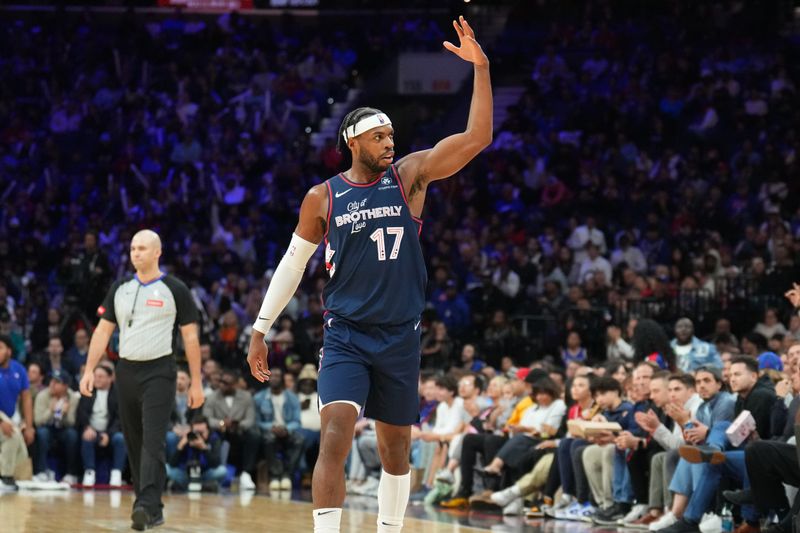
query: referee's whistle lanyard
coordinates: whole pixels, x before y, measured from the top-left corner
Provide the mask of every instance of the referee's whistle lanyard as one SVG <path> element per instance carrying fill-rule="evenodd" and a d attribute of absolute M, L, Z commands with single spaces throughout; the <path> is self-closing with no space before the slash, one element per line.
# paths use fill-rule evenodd
<path fill-rule="evenodd" d="M 135 309 L 138 298 L 139 292 L 142 285 L 140 281 L 137 285 L 137 287 L 134 299 L 129 318 L 128 323 L 128 329 L 132 326 Z"/>

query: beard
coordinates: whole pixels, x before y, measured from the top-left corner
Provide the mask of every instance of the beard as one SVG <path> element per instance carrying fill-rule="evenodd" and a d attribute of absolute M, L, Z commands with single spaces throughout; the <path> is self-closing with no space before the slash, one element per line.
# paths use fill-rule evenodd
<path fill-rule="evenodd" d="M 365 153 L 361 153 L 359 158 L 359 162 L 367 168 L 370 172 L 374 173 L 378 173 L 386 171 L 389 167 L 391 163 L 386 163 L 381 159 L 377 158 Z"/>

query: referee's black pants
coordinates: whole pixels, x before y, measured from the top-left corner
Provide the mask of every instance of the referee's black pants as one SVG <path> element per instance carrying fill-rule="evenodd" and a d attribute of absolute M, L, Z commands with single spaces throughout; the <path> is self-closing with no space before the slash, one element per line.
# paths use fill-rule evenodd
<path fill-rule="evenodd" d="M 136 497 L 133 507 L 142 506 L 150 515 L 159 515 L 163 507 L 161 499 L 166 480 L 166 435 L 175 400 L 176 388 L 176 364 L 173 356 L 169 355 L 149 361 L 139 362 L 121 359 L 117 366 L 116 373 L 120 420 L 127 448 Z"/>

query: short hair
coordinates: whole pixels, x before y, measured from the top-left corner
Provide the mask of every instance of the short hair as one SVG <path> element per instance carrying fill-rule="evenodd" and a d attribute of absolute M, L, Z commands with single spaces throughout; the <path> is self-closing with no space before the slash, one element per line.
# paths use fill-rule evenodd
<path fill-rule="evenodd" d="M 454 395 L 456 395 L 458 391 L 458 383 L 455 377 L 450 374 L 436 377 L 436 386 L 446 389 Z"/>
<path fill-rule="evenodd" d="M 653 376 L 654 378 L 657 373 L 661 372 L 661 368 L 655 363 L 650 361 L 644 360 L 646 361 L 640 361 L 636 366 L 637 369 L 644 366 L 650 367 L 653 371 Z"/>
<path fill-rule="evenodd" d="M 4 334 L 0 334 L 0 343 L 4 343 L 7 347 L 13 351 L 13 344 L 10 336 Z"/>
<path fill-rule="evenodd" d="M 542 378 L 533 383 L 532 388 L 532 394 L 535 395 L 539 393 L 549 394 L 554 399 L 558 399 L 561 395 L 561 388 L 555 381 L 548 377 L 546 378 Z"/>
<path fill-rule="evenodd" d="M 612 377 L 608 376 L 602 376 L 596 379 L 594 390 L 595 395 L 602 393 L 609 392 L 617 392 L 621 396 L 623 393 L 622 385 L 617 380 Z"/>
<path fill-rule="evenodd" d="M 107 373 L 109 377 L 113 376 L 113 369 L 107 365 L 100 364 L 95 367 L 95 370 L 99 370 L 98 369 L 102 370 Z"/>
<path fill-rule="evenodd" d="M 360 107 L 345 115 L 340 126 L 337 139 L 337 150 L 341 153 L 345 153 L 348 146 L 344 136 L 346 129 L 356 124 L 364 118 L 384 113 L 378 109 L 369 107 Z"/>
<path fill-rule="evenodd" d="M 561 377 L 563 381 L 566 381 L 566 372 L 564 368 L 560 367 L 553 367 L 548 370 L 548 374 L 557 374 Z"/>
<path fill-rule="evenodd" d="M 744 355 L 739 355 L 731 359 L 731 365 L 736 364 L 744 364 L 750 372 L 758 374 L 759 370 L 759 365 L 758 360 L 752 357 Z"/>
<path fill-rule="evenodd" d="M 661 380 L 665 382 L 667 382 L 671 379 L 671 375 L 669 371 L 661 370 L 659 370 L 652 375 L 651 381 L 656 380 Z"/>
<path fill-rule="evenodd" d="M 424 370 L 420 372 L 420 382 L 423 383 L 433 380 L 436 380 L 436 374 L 434 371 L 428 370 Z"/>
<path fill-rule="evenodd" d="M 722 372 L 719 368 L 714 366 L 708 365 L 704 365 L 695 369 L 695 382 L 698 373 L 703 372 L 711 374 L 717 383 L 724 383 Z"/>
<path fill-rule="evenodd" d="M 747 334 L 743 337 L 750 342 L 755 345 L 759 352 L 765 351 L 768 345 L 768 342 L 765 336 L 757 332 L 753 331 Z"/>
<path fill-rule="evenodd" d="M 472 372 L 466 375 L 470 375 L 474 377 L 474 385 L 478 390 L 481 394 L 486 388 L 486 381 L 483 375 L 479 373 Z"/>
<path fill-rule="evenodd" d="M 210 429 L 210 424 L 208 418 L 203 415 L 202 413 L 198 412 L 194 414 L 194 415 L 191 419 L 190 423 L 191 425 L 200 424 L 206 424 Z"/>
<path fill-rule="evenodd" d="M 678 381 L 682 383 L 686 388 L 695 388 L 695 378 L 691 374 L 685 373 L 675 373 L 669 376 L 669 381 Z"/>
<path fill-rule="evenodd" d="M 583 379 L 587 380 L 589 387 L 591 396 L 594 396 L 597 382 L 599 378 L 593 373 L 581 375 L 577 375 L 572 379 L 572 383 L 573 382 L 578 379 Z"/>
<path fill-rule="evenodd" d="M 231 368 L 224 368 L 222 371 L 222 375 L 232 376 L 233 377 L 237 380 L 239 379 L 240 375 L 239 371 L 235 369 Z"/>

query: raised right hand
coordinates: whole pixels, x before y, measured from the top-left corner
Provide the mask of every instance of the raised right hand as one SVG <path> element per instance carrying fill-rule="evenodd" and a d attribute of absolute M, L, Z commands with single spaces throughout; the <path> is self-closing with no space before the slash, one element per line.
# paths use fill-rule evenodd
<path fill-rule="evenodd" d="M 247 359 L 252 374 L 254 378 L 263 383 L 269 380 L 271 374 L 268 368 L 267 361 L 268 349 L 264 339 L 264 334 L 258 331 L 253 330 L 250 342 Z"/>

